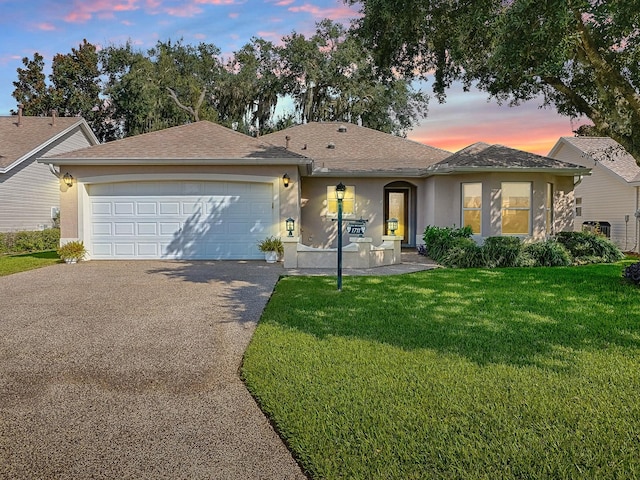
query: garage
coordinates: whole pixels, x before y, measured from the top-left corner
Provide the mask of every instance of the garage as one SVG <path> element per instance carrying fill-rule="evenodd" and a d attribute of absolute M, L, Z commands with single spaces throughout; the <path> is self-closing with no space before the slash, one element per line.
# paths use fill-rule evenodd
<path fill-rule="evenodd" d="M 277 224 L 277 216 L 274 212 L 273 183 L 216 181 L 189 181 L 161 182 L 136 182 L 100 183 L 87 185 L 88 201 L 89 250 L 92 259 L 187 259 L 192 260 L 259 259 L 264 257 L 257 248 L 258 241 L 271 234 L 272 225 Z"/>

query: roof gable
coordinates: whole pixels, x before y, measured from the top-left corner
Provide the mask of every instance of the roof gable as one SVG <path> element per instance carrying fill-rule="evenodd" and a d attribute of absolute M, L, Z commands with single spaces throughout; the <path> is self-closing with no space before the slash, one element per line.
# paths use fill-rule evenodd
<path fill-rule="evenodd" d="M 449 156 L 450 152 L 400 137 L 350 123 L 330 122 L 312 122 L 292 127 L 262 137 L 263 139 L 288 150 L 314 159 L 316 172 L 388 172 L 397 173 L 403 170 L 423 169 Z"/>
<path fill-rule="evenodd" d="M 561 144 L 567 144 L 576 149 L 582 157 L 592 159 L 594 162 L 607 169 L 629 183 L 636 182 L 640 182 L 640 169 L 634 157 L 630 154 L 616 141 L 608 137 L 583 137 L 561 137 L 550 153 L 552 155 L 559 150 Z"/>
<path fill-rule="evenodd" d="M 46 148 L 57 139 L 76 128 L 81 128 L 94 144 L 99 142 L 84 120 L 79 117 L 44 117 L 22 116 L 18 122 L 18 116 L 0 117 L 0 173 L 4 173 L 31 157 L 39 157 L 46 154 Z"/>
<path fill-rule="evenodd" d="M 460 150 L 444 160 L 430 167 L 429 170 L 434 173 L 446 173 L 491 170 L 496 171 L 510 171 L 514 170 L 535 171 L 552 171 L 570 174 L 588 172 L 588 168 L 539 155 L 499 145 L 491 145 L 480 142 L 471 145 Z"/>
<path fill-rule="evenodd" d="M 254 138 L 208 121 L 201 121 L 134 136 L 71 152 L 52 157 L 56 160 L 87 160 L 88 162 L 100 160 L 118 160 L 135 162 L 137 160 L 190 160 L 257 159 L 282 158 L 304 158 L 304 157 L 274 146 L 260 138 Z"/>

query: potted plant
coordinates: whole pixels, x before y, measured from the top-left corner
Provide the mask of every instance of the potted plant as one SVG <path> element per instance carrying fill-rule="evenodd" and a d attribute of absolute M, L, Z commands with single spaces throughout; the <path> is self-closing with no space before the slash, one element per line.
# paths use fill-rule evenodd
<path fill-rule="evenodd" d="M 57 249 L 57 253 L 62 260 L 69 264 L 72 264 L 83 259 L 87 252 L 84 245 L 82 241 L 72 241 L 66 243 Z"/>
<path fill-rule="evenodd" d="M 266 238 L 258 243 L 258 247 L 260 251 L 265 253 L 265 260 L 269 263 L 275 263 L 279 257 L 284 254 L 284 248 L 281 239 L 276 237 L 271 236 Z"/>

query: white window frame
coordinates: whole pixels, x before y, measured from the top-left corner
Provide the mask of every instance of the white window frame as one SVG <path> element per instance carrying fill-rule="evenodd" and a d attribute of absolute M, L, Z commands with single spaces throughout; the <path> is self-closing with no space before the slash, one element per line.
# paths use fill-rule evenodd
<path fill-rule="evenodd" d="M 574 208 L 575 206 L 575 217 L 582 217 L 582 207 L 583 209 L 582 197 L 575 197 L 574 204 L 575 202 Z"/>
<path fill-rule="evenodd" d="M 550 182 L 547 182 L 545 192 L 545 229 L 546 235 L 550 236 L 555 234 L 555 214 L 554 201 L 555 193 L 554 184 Z"/>
<path fill-rule="evenodd" d="M 483 202 L 482 195 L 482 182 L 462 182 L 461 185 L 461 226 L 464 227 L 466 226 L 464 220 L 464 213 L 467 211 L 480 211 L 480 230 L 477 232 L 473 231 L 473 235 L 482 235 L 482 206 Z M 480 189 L 480 203 L 479 207 L 465 207 L 464 201 L 465 195 L 465 186 L 469 186 L 471 185 L 479 185 Z"/>
<path fill-rule="evenodd" d="M 501 182 L 501 199 L 500 204 L 501 208 L 500 212 L 501 226 L 501 235 L 506 236 L 530 236 L 532 229 L 532 207 L 533 193 L 532 182 L 528 181 L 519 182 L 515 181 L 509 182 Z M 529 197 L 529 207 L 504 207 L 504 195 L 505 185 L 509 184 L 513 184 L 528 185 Z M 503 214 L 505 210 L 510 211 L 528 211 L 528 231 L 520 233 L 505 233 L 504 230 Z"/>

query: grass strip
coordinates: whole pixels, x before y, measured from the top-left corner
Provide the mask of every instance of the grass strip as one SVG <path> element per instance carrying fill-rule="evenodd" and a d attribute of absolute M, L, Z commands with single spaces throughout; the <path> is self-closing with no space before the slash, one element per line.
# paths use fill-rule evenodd
<path fill-rule="evenodd" d="M 55 251 L 46 251 L 42 252 L 16 255 L 0 255 L 0 276 L 3 276 L 50 265 L 60 262 L 60 258 Z"/>
<path fill-rule="evenodd" d="M 286 277 L 279 282 L 247 351 L 242 372 L 251 391 L 311 478 L 471 478 L 640 478 L 640 318 L 640 289 L 621 280 L 623 263 L 560 268 L 473 270 L 438 270 L 394 277 L 348 277 L 341 293 L 335 290 L 335 279 L 322 277 Z"/>

